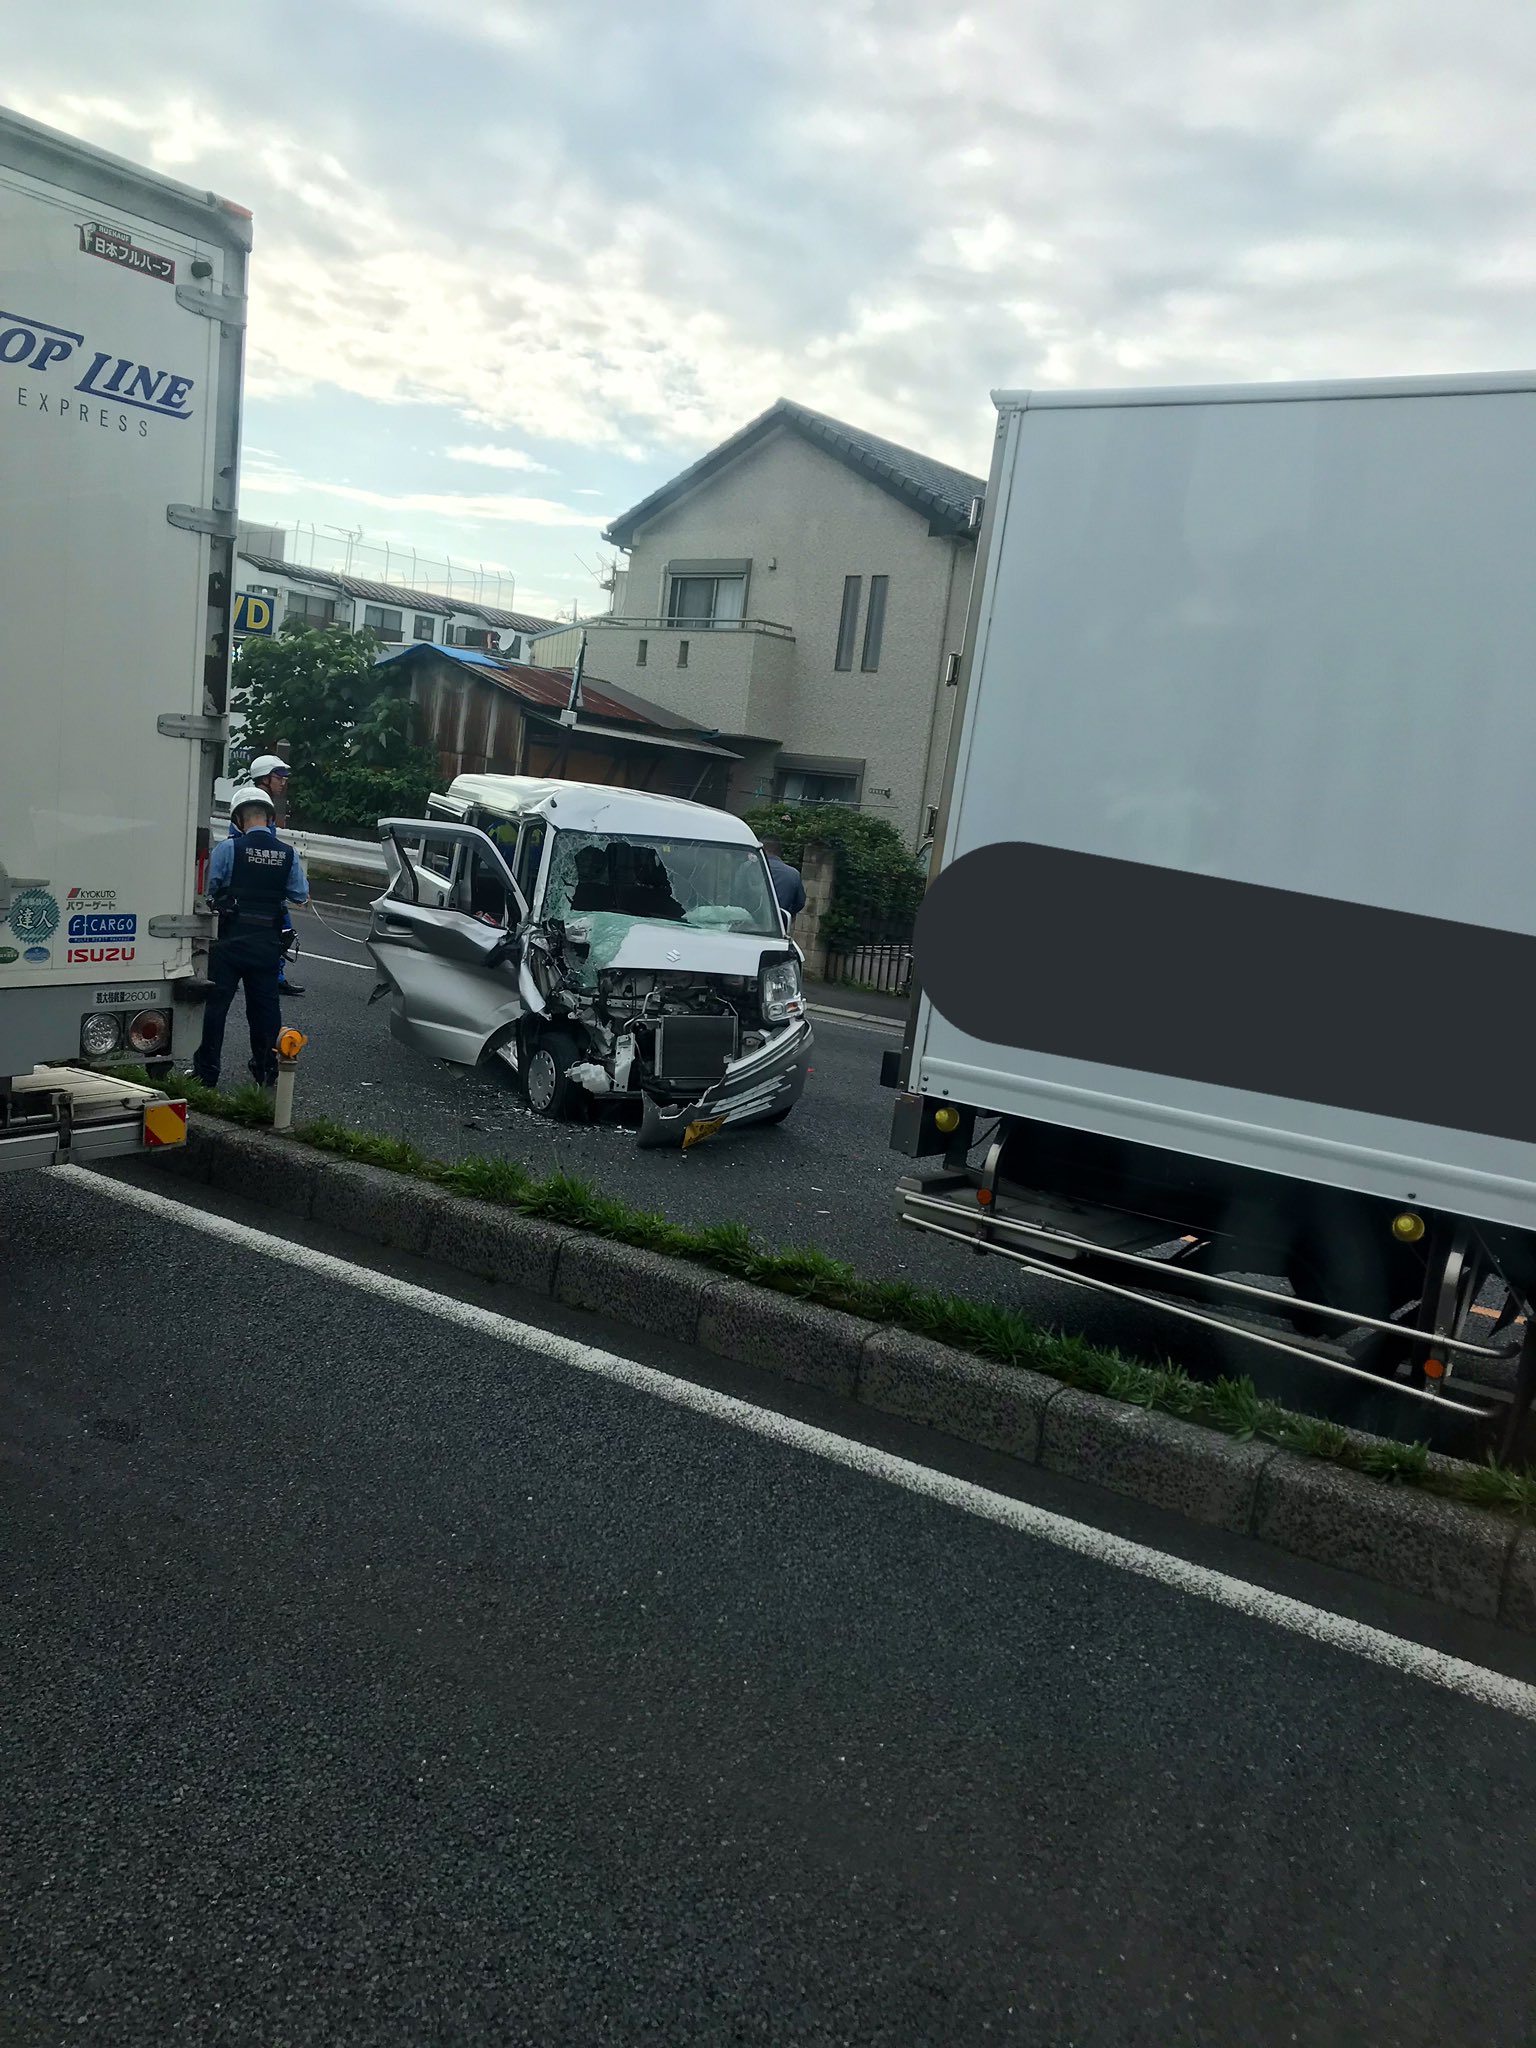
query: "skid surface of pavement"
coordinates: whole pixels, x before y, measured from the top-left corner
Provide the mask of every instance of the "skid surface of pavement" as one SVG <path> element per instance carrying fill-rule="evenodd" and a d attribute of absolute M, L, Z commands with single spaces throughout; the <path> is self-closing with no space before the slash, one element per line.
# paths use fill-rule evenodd
<path fill-rule="evenodd" d="M 541 1174 L 563 1171 L 592 1180 L 605 1192 L 684 1224 L 746 1223 L 769 1248 L 817 1246 L 863 1275 L 1013 1307 L 1037 1322 L 1156 1363 L 1172 1356 L 1200 1377 L 1246 1371 L 1266 1396 L 1364 1428 L 1414 1433 L 1417 1409 L 1404 1416 L 1355 1383 L 1256 1345 L 1217 1336 L 1153 1310 L 1027 1273 L 1008 1259 L 986 1257 L 897 1223 L 896 1181 L 914 1165 L 888 1147 L 893 1094 L 879 1085 L 880 1055 L 900 1039 L 893 1030 L 818 1014 L 812 1076 L 800 1105 L 782 1127 L 748 1127 L 683 1152 L 637 1150 L 634 1131 L 610 1105 L 589 1123 L 557 1124 L 532 1113 L 508 1077 L 429 1059 L 391 1038 L 386 1001 L 368 1004 L 376 975 L 358 936 L 366 925 L 326 909 L 332 930 L 301 914 L 303 998 L 285 1005 L 285 1017 L 312 1036 L 300 1062 L 295 1119 L 327 1115 L 363 1130 L 406 1139 L 431 1156 L 505 1155 Z M 246 1077 L 238 1064 L 224 1076 L 228 1086 Z"/>
<path fill-rule="evenodd" d="M 1530 1723 L 612 1383 L 58 1181 L 18 1176 L 0 1184 L 4 1556 L 0 1739 L 11 1797 L 0 1862 L 0 2041 L 161 2048 L 163 2043 L 973 2043 L 1519 2043 L 1530 2039 L 1536 1896 L 1536 1730 Z"/>
<path fill-rule="evenodd" d="M 879 1085 L 881 1054 L 901 1041 L 899 1031 L 817 1014 L 811 1076 L 800 1104 L 784 1125 L 742 1128 L 687 1152 L 637 1150 L 634 1131 L 610 1105 L 591 1122 L 559 1125 L 532 1113 L 508 1078 L 427 1058 L 391 1038 L 386 999 L 369 1006 L 375 973 L 358 936 L 366 926 L 327 910 L 334 931 L 300 915 L 304 953 L 294 971 L 307 993 L 284 1006 L 284 1017 L 312 1037 L 297 1074 L 295 1117 L 332 1116 L 357 1128 L 408 1140 L 435 1157 L 504 1153 L 541 1174 L 563 1171 L 594 1180 L 605 1191 L 683 1224 L 747 1223 L 768 1247 L 817 1246 L 864 1275 L 1010 1305 L 1110 1346 L 1159 1359 L 1175 1344 L 1184 1358 L 1198 1340 L 1152 1313 L 1026 1274 L 1008 1261 L 976 1254 L 898 1224 L 896 1182 L 914 1164 L 888 1147 L 893 1094 Z M 247 1078 L 238 1062 L 223 1077 L 227 1087 Z M 1262 1371 L 1268 1361 L 1261 1351 L 1241 1364 Z"/>

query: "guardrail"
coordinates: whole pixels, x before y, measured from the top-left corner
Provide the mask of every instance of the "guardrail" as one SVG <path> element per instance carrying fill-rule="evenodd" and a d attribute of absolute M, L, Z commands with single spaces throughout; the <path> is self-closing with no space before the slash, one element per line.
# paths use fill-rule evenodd
<path fill-rule="evenodd" d="M 368 881 L 385 879 L 388 870 L 382 848 L 378 842 L 358 841 L 306 832 L 284 827 L 282 837 L 295 848 L 307 865 L 322 866 L 346 876 Z M 209 822 L 214 844 L 228 832 L 229 814 L 215 811 Z"/>

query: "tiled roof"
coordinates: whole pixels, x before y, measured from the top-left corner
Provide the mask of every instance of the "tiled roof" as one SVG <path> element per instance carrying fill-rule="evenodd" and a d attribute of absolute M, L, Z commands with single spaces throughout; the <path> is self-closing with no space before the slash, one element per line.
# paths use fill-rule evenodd
<path fill-rule="evenodd" d="M 788 401 L 782 401 L 796 416 L 799 429 L 813 439 L 822 439 L 854 457 L 859 465 L 888 475 L 890 480 L 921 494 L 963 524 L 968 519 L 973 503 L 985 494 L 986 480 L 890 441 Z"/>
<path fill-rule="evenodd" d="M 472 612 L 492 627 L 510 630 L 531 636 L 550 630 L 553 622 L 542 618 L 477 603 L 466 602 L 458 603 L 456 609 Z"/>
<path fill-rule="evenodd" d="M 359 578 L 339 572 L 242 552 L 239 558 L 264 574 L 283 575 L 297 581 L 312 583 L 350 597 L 443 616 L 463 608 L 436 594 Z"/>
<path fill-rule="evenodd" d="M 931 532 L 953 534 L 968 530 L 971 505 L 984 495 L 986 480 L 782 398 L 769 409 L 612 523 L 603 537 L 613 545 L 628 548 L 642 526 L 675 499 L 780 427 L 795 431 L 929 518 Z"/>
<path fill-rule="evenodd" d="M 451 598 L 412 587 L 381 583 L 335 571 L 239 551 L 240 559 L 263 574 L 280 575 L 329 588 L 354 599 L 444 616 L 451 614 L 479 618 L 489 626 L 531 634 L 547 630 L 553 622 L 541 618 L 488 606 L 465 598 Z"/>

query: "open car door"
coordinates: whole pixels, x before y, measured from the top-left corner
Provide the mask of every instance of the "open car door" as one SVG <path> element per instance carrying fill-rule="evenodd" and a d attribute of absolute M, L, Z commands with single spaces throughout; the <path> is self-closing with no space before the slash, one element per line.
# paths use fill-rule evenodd
<path fill-rule="evenodd" d="M 391 880 L 373 907 L 368 943 L 371 957 L 392 994 L 392 1033 L 431 1056 L 474 1065 L 489 1042 L 518 1017 L 518 934 L 528 915 L 528 904 L 498 846 L 482 831 L 461 823 L 432 819 L 385 819 L 379 825 Z"/>

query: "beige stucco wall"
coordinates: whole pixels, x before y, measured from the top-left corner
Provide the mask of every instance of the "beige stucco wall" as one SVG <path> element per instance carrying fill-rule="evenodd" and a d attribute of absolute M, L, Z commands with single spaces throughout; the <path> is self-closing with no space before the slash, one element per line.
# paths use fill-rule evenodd
<path fill-rule="evenodd" d="M 789 724 L 796 649 L 792 638 L 751 630 L 711 631 L 706 628 L 640 626 L 596 620 L 589 625 L 587 663 L 590 674 L 615 683 L 705 729 L 777 739 Z M 688 649 L 687 667 L 678 666 L 681 643 Z M 647 660 L 638 660 L 643 641 Z"/>
<path fill-rule="evenodd" d="M 954 691 L 942 685 L 945 656 L 960 647 L 974 551 L 971 542 L 929 536 L 928 520 L 792 431 L 780 430 L 658 516 L 637 538 L 627 566 L 625 614 L 658 615 L 664 610 L 666 566 L 670 560 L 751 560 L 745 615 L 785 623 L 795 632 L 792 661 L 775 649 L 774 689 L 754 697 L 755 736 L 777 739 L 785 754 L 864 759 L 864 809 L 889 819 L 912 845 L 922 836 L 926 804 L 935 800 Z M 589 641 L 589 661 L 604 674 L 702 725 L 741 732 L 741 656 L 725 652 L 738 635 L 695 633 L 687 671 L 671 665 L 653 630 L 648 668 L 633 667 L 633 634 L 624 633 L 631 666 L 609 656 L 607 632 Z M 867 675 L 858 668 L 871 576 L 890 578 L 879 671 Z M 834 667 L 844 578 L 862 577 L 859 634 L 851 672 Z"/>

